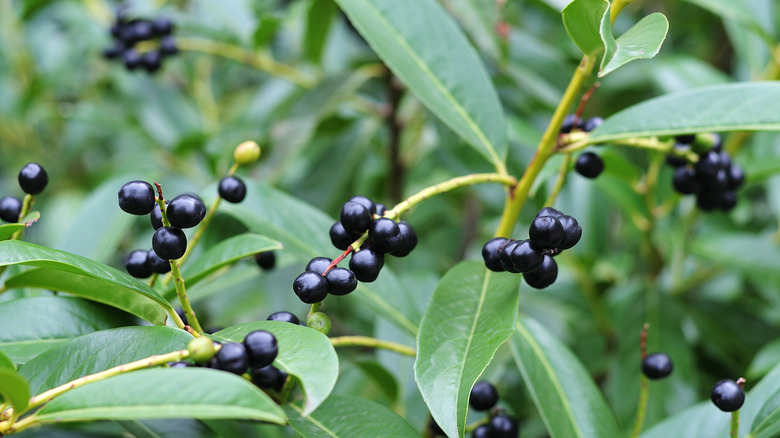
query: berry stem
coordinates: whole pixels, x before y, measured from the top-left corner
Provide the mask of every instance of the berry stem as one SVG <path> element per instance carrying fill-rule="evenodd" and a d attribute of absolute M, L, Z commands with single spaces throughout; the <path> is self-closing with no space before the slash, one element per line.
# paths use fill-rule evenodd
<path fill-rule="evenodd" d="M 561 126 L 567 113 L 574 103 L 576 98 L 595 65 L 595 58 L 586 55 L 582 59 L 567 87 L 538 146 L 534 157 L 517 185 L 509 190 L 506 202 L 499 225 L 495 234 L 496 237 L 508 237 L 511 233 L 528 196 L 533 183 L 546 162 L 555 151 L 556 143 Z"/>
<path fill-rule="evenodd" d="M 203 333 L 204 331 L 198 321 L 189 299 L 186 293 L 184 280 L 181 274 L 179 261 L 175 260 L 170 260 L 171 271 L 174 281 L 175 288 L 180 302 L 187 318 L 189 325 L 198 333 Z"/>
<path fill-rule="evenodd" d="M 739 410 L 731 412 L 730 431 L 730 438 L 739 438 Z"/>
<path fill-rule="evenodd" d="M 557 198 L 565 183 L 566 179 L 571 167 L 572 158 L 571 154 L 566 154 L 559 170 L 555 185 L 553 189 L 545 202 L 544 206 L 553 206 Z"/>
<path fill-rule="evenodd" d="M 272 58 L 269 54 L 261 52 L 249 51 L 241 47 L 229 44 L 201 38 L 177 38 L 176 39 L 177 46 L 182 50 L 196 51 L 208 54 L 221 56 L 245 64 L 274 76 L 278 76 L 304 88 L 312 88 L 315 84 L 316 80 L 310 75 L 291 66 L 279 62 Z"/>
<path fill-rule="evenodd" d="M 26 194 L 23 200 L 22 207 L 20 211 L 19 217 L 17 222 L 19 222 L 29 213 L 34 202 L 34 196 L 30 194 Z M 9 240 L 19 240 L 23 235 L 25 230 L 24 228 L 15 232 Z"/>
<path fill-rule="evenodd" d="M 319 311 L 319 310 L 321 306 L 321 302 L 316 302 L 318 303 L 313 303 L 310 308 L 310 310 L 307 315 L 307 318 L 313 314 Z"/>
<path fill-rule="evenodd" d="M 641 432 L 645 418 L 649 390 L 648 379 L 644 375 L 640 375 L 641 381 L 639 399 L 636 416 L 633 429 L 630 438 L 637 438 Z"/>
<path fill-rule="evenodd" d="M 0 438 L 5 434 L 10 434 L 22 431 L 28 427 L 36 424 L 37 420 L 36 413 L 18 421 L 14 421 L 8 420 L 9 421 L 0 422 Z"/>
<path fill-rule="evenodd" d="M 343 336 L 339 337 L 333 337 L 329 339 L 334 347 L 351 346 L 357 346 L 377 348 L 397 352 L 397 353 L 413 357 L 416 356 L 416 350 L 410 347 L 397 343 L 364 336 Z"/>
<path fill-rule="evenodd" d="M 630 138 L 610 140 L 609 145 L 624 146 L 661 152 L 683 158 L 692 163 L 698 162 L 698 155 L 691 151 L 681 150 L 674 147 L 674 139 L 663 141 L 655 137 L 634 137 Z M 561 146 L 557 150 L 558 153 L 572 153 L 582 150 L 596 142 L 591 142 L 589 133 L 574 132 L 576 133 L 563 135 Z"/>
<path fill-rule="evenodd" d="M 647 355 L 646 349 L 647 341 L 647 337 L 648 331 L 650 327 L 649 323 L 644 323 L 640 335 L 640 347 L 641 359 L 645 359 Z"/>

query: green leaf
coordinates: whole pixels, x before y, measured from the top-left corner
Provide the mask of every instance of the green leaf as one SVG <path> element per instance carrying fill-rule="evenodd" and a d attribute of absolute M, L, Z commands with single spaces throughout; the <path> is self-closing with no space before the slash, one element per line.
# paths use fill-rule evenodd
<path fill-rule="evenodd" d="M 169 303 L 153 289 L 141 281 L 111 267 L 77 255 L 21 241 L 1 241 L 0 246 L 0 266 L 20 264 L 35 266 L 48 269 L 27 276 L 20 274 L 14 283 L 6 282 L 6 287 L 21 287 L 26 284 L 38 282 L 41 287 L 69 292 L 124 309 L 158 325 L 165 324 L 166 312 L 174 311 Z M 87 289 L 82 293 L 78 291 L 81 286 Z M 100 286 L 106 288 L 101 291 Z"/>
<path fill-rule="evenodd" d="M 107 420 L 162 419 L 171 418 L 226 419 L 242 419 L 263 421 L 284 424 L 286 415 L 268 396 L 245 379 L 233 374 L 211 369 L 193 368 L 160 368 L 143 370 L 122 374 L 76 388 L 56 398 L 37 412 L 37 421 L 44 422 Z"/>
<path fill-rule="evenodd" d="M 210 248 L 203 254 L 183 268 L 182 275 L 188 287 L 192 286 L 219 269 L 234 263 L 239 260 L 262 252 L 283 249 L 280 243 L 259 235 L 246 233 L 229 238 Z M 176 297 L 175 288 L 172 287 L 162 295 L 167 298 Z"/>
<path fill-rule="evenodd" d="M 334 14 L 337 10 L 337 7 L 333 0 L 318 0 L 311 3 L 306 18 L 306 29 L 304 39 L 304 50 L 306 58 L 311 62 L 316 63 L 320 62 L 330 28 L 333 21 Z"/>
<path fill-rule="evenodd" d="M 738 130 L 780 130 L 780 112 L 775 110 L 776 103 L 780 98 L 780 82 L 751 82 L 709 86 L 671 94 L 644 101 L 621 111 L 607 118 L 604 123 L 592 132 L 589 142 L 594 144 L 634 137 L 676 135 L 700 132 L 714 132 Z"/>
<path fill-rule="evenodd" d="M 0 353 L 0 368 L 10 368 L 15 370 L 16 368 L 12 360 L 6 356 L 6 355 L 1 352 Z"/>
<path fill-rule="evenodd" d="M 303 409 L 295 403 L 284 406 L 289 417 L 290 425 L 304 438 L 349 438 L 353 437 L 394 438 L 410 437 L 419 438 L 420 434 L 400 416 L 386 407 L 372 401 L 355 397 L 332 395 L 317 410 L 308 415 L 304 414 Z"/>
<path fill-rule="evenodd" d="M 327 337 L 321 333 L 309 328 L 285 322 L 273 321 L 259 321 L 226 328 L 214 334 L 215 337 L 235 342 L 242 342 L 246 334 L 255 330 L 265 330 L 273 333 L 277 340 L 279 348 L 279 353 L 274 363 L 276 367 L 295 377 L 299 382 L 306 395 L 306 403 L 304 409 L 304 415 L 308 415 L 320 406 L 334 388 L 338 376 L 339 362 L 335 350 Z"/>
<path fill-rule="evenodd" d="M 502 167 L 507 148 L 506 126 L 503 111 L 496 92 L 482 62 L 454 21 L 435 0 L 336 0 L 358 30 L 392 71 L 404 81 L 415 95 L 447 125 L 497 167 Z"/>
<path fill-rule="evenodd" d="M 26 381 L 15 369 L 6 367 L 0 367 L 0 394 L 5 402 L 10 404 L 16 414 L 24 412 L 28 405 L 30 397 L 30 391 Z"/>
<path fill-rule="evenodd" d="M 562 12 L 563 23 L 569 36 L 578 48 L 586 55 L 593 55 L 608 47 L 614 49 L 615 41 L 612 35 L 609 13 L 610 3 L 606 0 L 574 0 L 565 7 Z"/>
<path fill-rule="evenodd" d="M 742 272 L 749 277 L 760 278 L 780 282 L 780 272 L 777 268 L 777 260 L 780 260 L 780 248 L 773 241 L 770 235 L 731 232 L 726 232 L 720 231 L 697 235 L 691 244 L 690 251 L 698 256 L 707 260 L 714 261 Z M 744 257 L 744 254 L 751 254 L 751 257 Z"/>
<path fill-rule="evenodd" d="M 517 366 L 540 414 L 552 438 L 595 438 L 600 437 L 611 438 L 619 436 L 617 425 L 600 391 L 576 356 L 539 324 L 530 318 L 522 316 L 518 320 L 511 344 Z"/>
<path fill-rule="evenodd" d="M 6 240 L 10 238 L 14 233 L 27 227 L 22 223 L 12 223 L 10 224 L 0 225 L 0 240 Z"/>
<path fill-rule="evenodd" d="M 780 433 L 780 389 L 772 394 L 760 409 L 753 422 L 751 428 L 751 438 L 776 438 Z"/>
<path fill-rule="evenodd" d="M 749 380 L 753 380 L 763 376 L 768 372 L 776 365 L 780 362 L 780 339 L 777 339 L 765 345 L 757 352 L 748 369 L 746 377 Z"/>
<path fill-rule="evenodd" d="M 667 35 L 669 25 L 665 16 L 660 13 L 653 13 L 642 19 L 616 40 L 616 47 L 613 53 L 602 58 L 601 66 L 598 76 L 602 77 L 633 60 L 640 59 L 650 59 L 658 53 Z"/>
<path fill-rule="evenodd" d="M 464 436 L 469 394 L 473 385 L 490 362 L 499 346 L 511 336 L 517 311 L 520 276 L 488 271 L 481 262 L 465 261 L 451 268 L 438 283 L 421 322 L 418 338 L 418 352 L 415 364 L 415 376 L 420 391 L 434 418 L 448 436 Z"/>
<path fill-rule="evenodd" d="M 24 363 L 45 351 L 71 338 L 99 330 L 137 324 L 138 320 L 124 312 L 96 303 L 73 297 L 32 297 L 0 302 L 0 320 L 2 324 L 0 332 L 0 350 L 16 363 Z"/>
<path fill-rule="evenodd" d="M 75 338 L 48 350 L 20 367 L 19 371 L 29 382 L 31 392 L 35 394 L 51 389 L 83 376 L 93 374 L 117 366 L 154 355 L 185 349 L 192 336 L 183 330 L 169 327 L 155 327 L 126 327 L 100 331 Z"/>
<path fill-rule="evenodd" d="M 737 21 L 756 31 L 761 36 L 771 41 L 775 38 L 771 34 L 759 21 L 758 17 L 751 13 L 751 3 L 744 0 L 684 0 L 708 10 L 724 19 L 729 19 Z"/>

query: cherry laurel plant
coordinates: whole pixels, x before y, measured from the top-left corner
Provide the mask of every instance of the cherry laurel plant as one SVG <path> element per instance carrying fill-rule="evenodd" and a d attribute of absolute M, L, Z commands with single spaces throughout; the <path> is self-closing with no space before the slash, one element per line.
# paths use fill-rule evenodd
<path fill-rule="evenodd" d="M 0 436 L 370 437 L 609 438 L 778 437 L 780 392 L 778 225 L 780 98 L 780 7 L 766 5 L 766 16 L 709 2 L 575 0 L 568 2 L 393 0 L 312 0 L 162 5 L 161 10 L 98 2 L 4 2 L 0 51 L 13 67 L 0 72 L 0 150 L 17 145 L 2 166 L 18 177 L 3 178 L 0 236 Z M 675 27 L 692 32 L 697 18 L 708 33 L 681 46 L 713 48 L 712 28 L 733 45 L 735 79 L 681 52 Z M 57 54 L 43 40 L 57 33 L 79 35 Z M 668 36 L 677 56 L 655 59 Z"/>

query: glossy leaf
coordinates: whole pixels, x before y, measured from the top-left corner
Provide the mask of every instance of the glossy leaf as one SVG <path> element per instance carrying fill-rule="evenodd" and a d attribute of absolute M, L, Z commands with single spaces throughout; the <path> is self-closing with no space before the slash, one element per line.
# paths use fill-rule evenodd
<path fill-rule="evenodd" d="M 265 330 L 273 333 L 277 340 L 279 348 L 279 353 L 274 363 L 276 367 L 295 377 L 299 382 L 306 395 L 306 403 L 304 407 L 304 415 L 308 415 L 320 406 L 330 393 L 335 385 L 338 375 L 339 364 L 338 357 L 332 345 L 326 336 L 312 329 L 294 324 L 276 321 L 259 321 L 226 328 L 214 334 L 218 338 L 224 339 L 235 342 L 242 342 L 246 334 L 255 330 Z"/>
<path fill-rule="evenodd" d="M 408 437 L 420 438 L 420 434 L 400 416 L 386 407 L 372 401 L 355 397 L 332 395 L 319 408 L 309 415 L 305 415 L 302 408 L 296 404 L 291 404 L 284 406 L 289 418 L 290 425 L 304 438 L 334 438 L 345 437 L 399 438 Z"/>
<path fill-rule="evenodd" d="M 589 142 L 595 144 L 633 137 L 675 135 L 700 132 L 743 130 L 780 130 L 780 113 L 773 108 L 780 97 L 780 82 L 752 82 L 750 83 L 736 83 L 703 87 L 650 99 L 621 111 L 607 118 L 604 123 L 592 132 Z"/>
<path fill-rule="evenodd" d="M 136 324 L 137 319 L 128 314 L 106 306 L 74 297 L 32 297 L 0 302 L 0 350 L 13 361 L 17 363 L 24 363 L 45 351 L 74 337 L 105 329 Z"/>
<path fill-rule="evenodd" d="M 433 416 L 442 429 L 450 436 L 462 436 L 464 432 L 469 396 L 472 387 L 491 360 L 499 346 L 512 335 L 518 302 L 518 287 L 521 276 L 488 271 L 481 262 L 465 261 L 451 268 L 439 282 L 423 316 L 418 337 L 418 352 L 415 364 L 415 377 L 421 393 Z"/>
<path fill-rule="evenodd" d="M 119 305 L 126 306 L 128 302 L 133 301 L 133 309 L 143 308 L 146 313 L 142 317 L 155 324 L 164 324 L 166 316 L 166 311 L 173 312 L 172 308 L 168 302 L 154 290 L 141 281 L 111 267 L 77 255 L 21 241 L 1 241 L 0 246 L 0 266 L 19 264 L 35 266 L 86 277 L 85 282 L 90 286 L 96 286 L 99 282 L 108 287 L 118 287 L 125 291 L 115 300 Z M 113 304 L 117 288 L 108 293 L 98 293 L 88 298 L 95 299 L 99 298 L 102 303 Z M 40 281 L 45 282 L 47 288 L 58 290 L 56 276 L 47 275 Z M 72 287 L 75 280 L 72 276 L 62 275 L 64 287 Z M 158 310 L 154 310 L 155 306 L 150 303 L 156 303 Z M 136 295 L 131 299 L 128 294 Z"/>
<path fill-rule="evenodd" d="M 185 349 L 192 336 L 183 330 L 169 327 L 126 327 L 108 330 L 104 330 L 74 338 L 43 353 L 20 367 L 19 371 L 29 382 L 31 392 L 35 394 L 43 392 L 83 376 L 96 373 L 110 368 L 157 354 L 162 354 L 177 350 Z"/>
<path fill-rule="evenodd" d="M 554 438 L 594 438 L 601 437 L 610 438 L 619 436 L 617 425 L 600 391 L 578 359 L 566 347 L 539 324 L 530 318 L 521 315 L 517 323 L 516 329 L 511 341 L 512 351 L 518 368 L 550 435 Z"/>
<path fill-rule="evenodd" d="M 306 29 L 304 39 L 304 48 L 305 54 L 308 60 L 314 63 L 319 63 L 321 57 L 326 43 L 328 34 L 337 8 L 336 4 L 331 0 L 325 0 L 312 2 L 307 12 Z"/>
<path fill-rule="evenodd" d="M 7 368 L 16 369 L 15 365 L 14 365 L 13 361 L 0 351 L 0 368 Z"/>
<path fill-rule="evenodd" d="M 626 32 L 615 40 L 616 46 L 614 52 L 602 59 L 601 66 L 598 76 L 603 77 L 631 61 L 638 59 L 648 59 L 654 57 L 659 51 L 667 35 L 669 24 L 665 16 L 660 13 L 653 13 L 643 18 Z"/>
<path fill-rule="evenodd" d="M 462 137 L 494 165 L 502 167 L 507 148 L 506 128 L 503 111 L 496 92 L 480 59 L 454 21 L 435 0 L 336 0 L 354 25 L 380 57 L 426 106 L 448 126 Z"/>
<path fill-rule="evenodd" d="M 756 438 L 774 438 L 780 435 L 780 390 L 773 393 L 766 401 L 759 411 L 754 420 L 751 429 L 751 437 Z"/>
<path fill-rule="evenodd" d="M 16 413 L 24 412 L 28 405 L 30 397 L 30 391 L 27 382 L 14 368 L 0 367 L 0 395 L 3 401 L 10 404 Z"/>
<path fill-rule="evenodd" d="M 244 379 L 233 374 L 210 369 L 194 368 L 166 368 L 148 369 L 123 374 L 85 385 L 65 393 L 44 406 L 37 414 L 37 419 L 42 422 L 149 419 L 182 418 L 215 419 L 242 419 L 263 421 L 284 424 L 286 415 L 266 394 Z"/>
<path fill-rule="evenodd" d="M 780 248 L 773 243 L 771 236 L 758 234 L 713 232 L 699 235 L 693 241 L 691 245 L 691 252 L 704 259 L 714 261 L 738 270 L 749 276 L 780 281 L 780 273 L 777 269 L 776 261 L 780 259 Z M 751 254 L 751 257 L 744 257 L 744 254 Z"/>
<path fill-rule="evenodd" d="M 605 0 L 574 0 L 565 7 L 562 12 L 563 23 L 569 36 L 578 48 L 586 55 L 592 55 L 604 49 L 606 44 L 614 48 L 615 43 L 612 34 L 609 15 L 609 2 Z"/>
<path fill-rule="evenodd" d="M 193 285 L 219 269 L 234 263 L 239 260 L 265 251 L 278 250 L 282 248 L 280 243 L 259 235 L 244 233 L 227 239 L 209 249 L 195 260 L 183 266 L 182 275 L 188 287 Z M 172 287 L 163 294 L 166 298 L 176 297 L 175 288 Z"/>
<path fill-rule="evenodd" d="M 16 232 L 25 228 L 25 225 L 22 223 L 12 223 L 8 224 L 0 225 L 0 240 L 4 240 L 8 239 Z"/>

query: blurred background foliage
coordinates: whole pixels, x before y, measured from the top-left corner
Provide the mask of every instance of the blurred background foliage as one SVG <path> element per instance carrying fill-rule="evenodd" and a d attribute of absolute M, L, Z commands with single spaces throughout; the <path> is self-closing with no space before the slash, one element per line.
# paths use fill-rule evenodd
<path fill-rule="evenodd" d="M 119 266 L 129 250 L 148 247 L 152 231 L 147 222 L 124 215 L 116 206 L 116 191 L 127 179 L 159 180 L 170 197 L 182 192 L 198 192 L 208 204 L 216 195 L 215 184 L 232 164 L 232 150 L 241 140 L 254 139 L 264 147 L 261 162 L 241 175 L 281 190 L 333 216 L 350 196 L 361 193 L 389 206 L 424 187 L 454 176 L 491 170 L 487 163 L 427 110 L 386 69 L 331 0 L 137 0 L 127 3 L 129 16 L 173 19 L 181 51 L 152 76 L 100 57 L 112 43 L 108 29 L 120 4 L 101 0 L 7 0 L 0 5 L 0 193 L 19 196 L 15 175 L 27 161 L 40 162 L 50 174 L 50 186 L 36 201 L 42 217 L 25 239 Z M 622 148 L 599 148 L 608 170 L 593 182 L 572 173 L 555 206 L 579 219 L 585 231 L 582 243 L 558 260 L 563 266 L 557 283 L 543 292 L 521 288 L 521 312 L 534 316 L 571 347 L 597 380 L 623 428 L 631 426 L 639 389 L 639 331 L 644 320 L 650 322 L 649 351 L 666 351 L 677 367 L 671 379 L 651 385 L 648 426 L 706 396 L 712 383 L 722 378 L 748 377 L 748 388 L 780 359 L 780 252 L 778 226 L 780 211 L 780 136 L 776 133 L 724 136 L 736 162 L 746 169 L 748 181 L 731 213 L 697 213 L 692 199 L 682 198 L 671 190 L 671 170 L 663 166 L 648 179 L 648 170 L 659 166 L 664 157 Z M 670 19 L 670 32 L 661 52 L 654 60 L 634 62 L 603 80 L 585 109 L 584 116 L 606 116 L 649 97 L 724 82 L 778 79 L 780 8 L 773 0 L 635 0 L 614 24 L 618 35 L 647 13 L 661 11 Z M 477 49 L 493 79 L 508 118 L 510 145 L 508 168 L 520 177 L 580 57 L 561 24 L 560 11 L 566 0 L 441 0 Z M 505 197 L 499 186 L 481 186 L 430 199 L 405 217 L 415 227 L 421 243 L 411 257 L 388 261 L 416 307 L 423 309 L 439 277 L 460 259 L 479 258 L 479 249 L 495 230 Z M 279 252 L 275 271 L 264 273 L 248 261 L 219 278 L 194 287 L 191 295 L 207 326 L 223 326 L 259 319 L 284 308 L 303 316 L 307 310 L 291 293 L 290 284 L 310 256 L 291 247 Z M 369 351 L 346 351 L 336 392 L 368 397 L 393 408 L 422 430 L 427 417 L 412 377 L 411 360 Z M 501 349 L 484 377 L 498 385 L 503 405 L 521 417 L 523 437 L 545 437 L 543 426 L 521 384 L 507 347 Z M 333 334 L 370 334 L 415 345 L 412 340 L 356 301 L 345 298 L 324 304 L 334 323 Z M 561 159 L 552 159 L 531 195 L 513 237 L 524 238 L 526 227 L 551 190 Z M 230 215 L 220 213 L 207 234 L 203 248 L 247 229 Z M 271 430 L 222 422 L 207 422 L 208 430 L 273 437 Z M 149 422 L 163 436 L 169 422 Z M 189 422 L 194 435 L 204 424 Z M 288 203 L 250 208 L 284 208 Z"/>

